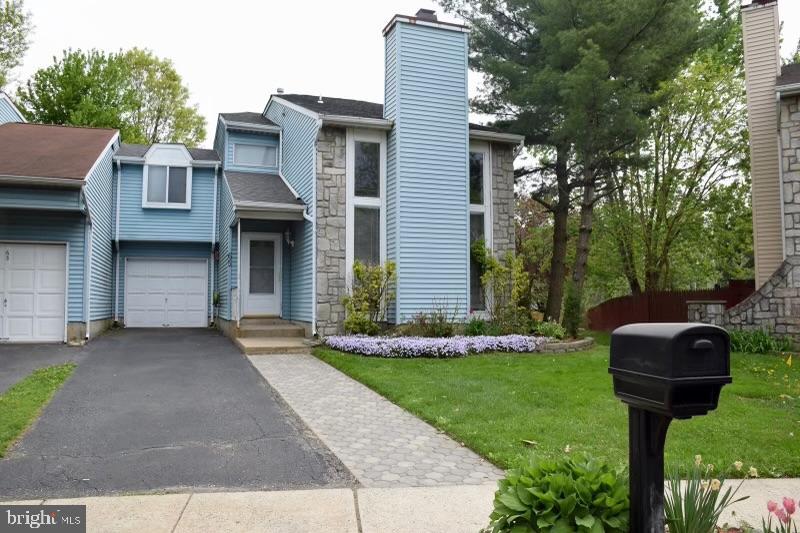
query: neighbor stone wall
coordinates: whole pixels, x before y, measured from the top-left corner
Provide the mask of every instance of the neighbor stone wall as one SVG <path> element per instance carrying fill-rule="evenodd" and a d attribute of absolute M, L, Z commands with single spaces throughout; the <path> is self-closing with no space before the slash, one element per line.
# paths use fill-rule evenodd
<path fill-rule="evenodd" d="M 316 210 L 317 232 L 317 288 L 317 332 L 321 337 L 342 333 L 342 327 L 345 317 L 345 312 L 342 300 L 346 295 L 346 232 L 345 228 L 346 212 L 346 134 L 345 128 L 323 127 L 318 135 L 316 158 L 317 200 Z"/>
<path fill-rule="evenodd" d="M 726 300 L 706 300 L 702 301 L 698 300 L 696 301 L 687 301 L 688 313 L 688 321 L 724 326 L 725 304 Z"/>
<path fill-rule="evenodd" d="M 782 194 L 783 200 L 785 251 L 787 256 L 800 255 L 800 96 L 782 99 L 781 110 L 781 136 L 783 180 L 782 178 L 783 190 Z"/>
<path fill-rule="evenodd" d="M 502 256 L 507 251 L 515 251 L 515 229 L 514 212 L 515 208 L 514 189 L 514 150 L 515 146 L 506 144 L 492 144 L 492 171 L 493 249 L 498 256 Z"/>

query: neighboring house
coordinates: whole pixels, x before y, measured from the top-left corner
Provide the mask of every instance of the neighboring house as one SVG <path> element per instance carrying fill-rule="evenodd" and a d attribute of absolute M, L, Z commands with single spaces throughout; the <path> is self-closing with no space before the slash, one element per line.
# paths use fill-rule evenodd
<path fill-rule="evenodd" d="M 112 286 L 111 240 L 112 218 L 111 188 L 112 184 L 112 155 L 120 143 L 117 130 L 12 123 L 0 124 L 0 270 L 0 340 L 15 342 L 82 340 L 107 327 L 111 322 Z"/>
<path fill-rule="evenodd" d="M 8 95 L 4 92 L 0 90 L 0 124 L 12 122 L 26 122 L 24 117 Z"/>
<path fill-rule="evenodd" d="M 800 340 L 800 64 L 780 65 L 780 26 L 777 0 L 757 0 L 742 8 L 749 131 L 750 137 L 754 245 L 757 292 L 727 312 L 719 302 L 699 302 L 690 313 L 690 319 L 700 318 L 733 328 L 750 329 L 765 329 Z"/>
<path fill-rule="evenodd" d="M 447 305 L 459 318 L 486 307 L 477 271 L 470 263 L 470 244 L 481 239 L 498 255 L 514 248 L 514 160 L 523 137 L 468 123 L 467 70 L 468 30 L 460 25 L 438 22 L 433 11 L 420 10 L 415 17 L 395 16 L 385 28 L 385 104 L 278 92 L 270 97 L 263 112 L 220 113 L 212 150 L 197 150 L 169 144 L 121 145 L 113 156 L 114 170 L 107 178 L 101 216 L 90 210 L 100 200 L 89 199 L 90 226 L 102 224 L 102 252 L 92 248 L 101 266 L 93 267 L 92 310 L 70 315 L 70 321 L 115 321 L 127 327 L 204 327 L 213 322 L 232 337 L 258 335 L 260 331 L 328 335 L 341 332 L 344 315 L 342 300 L 350 286 L 354 261 L 378 264 L 393 261 L 397 266 L 396 301 L 390 310 L 390 322 L 402 322 L 437 305 Z M 284 322 L 253 322 L 259 317 L 281 318 Z M 67 296 L 70 307 L 81 292 Z M 91 179 L 80 190 L 91 190 Z"/>

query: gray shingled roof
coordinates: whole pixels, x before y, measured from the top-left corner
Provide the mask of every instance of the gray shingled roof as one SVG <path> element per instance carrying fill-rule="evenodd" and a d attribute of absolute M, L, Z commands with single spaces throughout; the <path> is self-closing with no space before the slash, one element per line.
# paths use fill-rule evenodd
<path fill-rule="evenodd" d="M 285 100 L 314 112 L 327 115 L 337 115 L 367 118 L 383 119 L 383 104 L 364 101 L 322 96 L 322 103 L 319 103 L 320 96 L 296 94 L 275 94 L 274 96 Z M 500 132 L 502 131 L 493 127 L 470 123 L 469 128 L 473 130 Z"/>
<path fill-rule="evenodd" d="M 220 113 L 220 115 L 225 121 L 246 123 L 251 124 L 271 126 L 277 126 L 276 124 L 259 113 L 253 112 L 236 112 L 234 113 Z"/>
<path fill-rule="evenodd" d="M 235 202 L 264 202 L 284 204 L 304 205 L 302 201 L 297 199 L 278 174 L 266 173 L 256 173 L 225 171 L 225 175 Z"/>
<path fill-rule="evenodd" d="M 777 78 L 777 87 L 789 85 L 800 84 L 800 63 L 794 63 L 782 67 L 781 75 Z"/>
<path fill-rule="evenodd" d="M 114 155 L 122 157 L 129 157 L 140 158 L 144 156 L 151 145 L 123 143 Z M 194 148 L 187 148 L 193 160 L 200 161 L 220 161 L 219 157 L 214 150 L 210 149 Z"/>

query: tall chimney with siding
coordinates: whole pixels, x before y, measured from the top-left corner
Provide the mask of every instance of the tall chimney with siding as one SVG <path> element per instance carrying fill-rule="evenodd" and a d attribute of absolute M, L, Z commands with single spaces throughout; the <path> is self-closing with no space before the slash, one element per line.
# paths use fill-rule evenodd
<path fill-rule="evenodd" d="M 390 320 L 405 321 L 417 313 L 431 310 L 437 303 L 450 306 L 452 313 L 457 309 L 461 318 L 465 317 L 469 299 L 469 265 L 468 155 L 469 145 L 467 80 L 468 30 L 465 26 L 439 21 L 434 11 L 422 9 L 413 16 L 396 15 L 383 30 L 385 41 L 385 95 L 384 116 L 395 123 L 387 138 L 386 236 L 388 259 L 397 263 L 396 309 L 390 310 Z"/>
<path fill-rule="evenodd" d="M 777 0 L 754 0 L 752 4 L 742 8 L 744 47 L 744 58 L 747 94 L 748 122 L 750 137 L 753 220 L 756 285 L 761 286 L 783 262 L 784 257 L 780 162 L 776 90 L 776 80 L 780 73 L 780 46 L 778 5 Z"/>

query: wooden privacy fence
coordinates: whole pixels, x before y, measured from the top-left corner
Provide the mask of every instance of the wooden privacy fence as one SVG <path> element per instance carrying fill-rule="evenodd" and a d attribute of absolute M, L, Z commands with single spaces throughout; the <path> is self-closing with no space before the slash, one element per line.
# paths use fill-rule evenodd
<path fill-rule="evenodd" d="M 726 302 L 726 309 L 734 306 L 746 298 L 755 291 L 755 280 L 735 280 L 729 282 L 729 286 L 702 290 L 668 291 L 656 291 L 631 295 L 610 299 L 587 311 L 588 326 L 590 330 L 609 331 L 626 324 L 641 322 L 687 322 L 687 301 L 696 300 L 718 300 Z"/>

